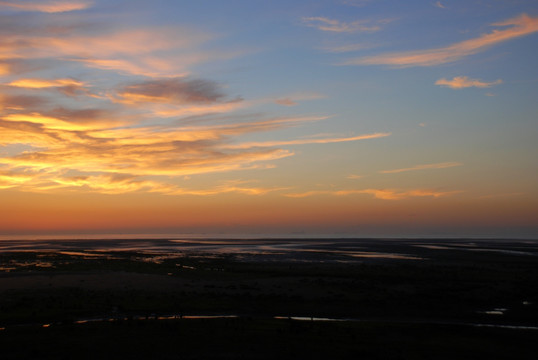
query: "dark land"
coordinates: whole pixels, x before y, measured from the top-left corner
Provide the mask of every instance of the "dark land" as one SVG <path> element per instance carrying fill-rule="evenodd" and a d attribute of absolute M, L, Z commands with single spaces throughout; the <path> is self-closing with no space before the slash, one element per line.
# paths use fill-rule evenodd
<path fill-rule="evenodd" d="M 419 239 L 383 240 L 353 239 L 205 240 L 141 240 L 0 241 L 0 359 L 140 358 L 163 359 L 310 359 L 536 359 L 538 339 L 538 240 L 435 240 Z"/>

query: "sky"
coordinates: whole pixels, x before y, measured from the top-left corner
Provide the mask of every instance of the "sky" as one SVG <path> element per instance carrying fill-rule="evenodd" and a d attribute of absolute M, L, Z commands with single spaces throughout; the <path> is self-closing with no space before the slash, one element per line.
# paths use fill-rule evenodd
<path fill-rule="evenodd" d="M 415 237 L 538 237 L 538 3 L 534 0 L 474 0 L 410 1 L 393 0 L 273 1 L 251 0 L 150 1 L 132 0 L 0 1 L 0 236 L 50 234 L 240 234 L 248 236 Z"/>

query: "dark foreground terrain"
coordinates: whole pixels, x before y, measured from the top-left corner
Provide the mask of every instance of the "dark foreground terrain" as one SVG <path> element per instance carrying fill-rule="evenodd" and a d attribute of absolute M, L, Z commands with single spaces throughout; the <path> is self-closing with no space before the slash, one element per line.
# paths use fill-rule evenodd
<path fill-rule="evenodd" d="M 506 240 L 246 240 L 238 241 L 134 240 L 66 241 L 34 242 L 0 241 L 0 359 L 118 358 L 187 359 L 282 358 L 430 359 L 535 359 L 538 334 L 538 242 Z"/>

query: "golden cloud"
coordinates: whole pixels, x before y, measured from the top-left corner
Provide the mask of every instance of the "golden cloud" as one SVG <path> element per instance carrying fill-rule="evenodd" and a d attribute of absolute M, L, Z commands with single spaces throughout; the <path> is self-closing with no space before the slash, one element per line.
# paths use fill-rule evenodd
<path fill-rule="evenodd" d="M 373 195 L 375 198 L 383 200 L 403 200 L 418 197 L 430 197 L 435 198 L 453 195 L 461 191 L 457 191 L 443 192 L 426 189 L 419 189 L 404 191 L 400 191 L 392 189 L 363 189 L 359 190 L 328 190 L 312 191 L 300 193 L 289 193 L 284 196 L 295 198 L 299 198 L 322 195 L 343 196 L 362 194 L 366 194 Z"/>

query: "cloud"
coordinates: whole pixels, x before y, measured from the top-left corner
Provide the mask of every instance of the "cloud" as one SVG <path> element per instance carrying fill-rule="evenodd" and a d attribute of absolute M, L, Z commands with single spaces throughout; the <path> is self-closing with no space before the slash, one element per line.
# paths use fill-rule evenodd
<path fill-rule="evenodd" d="M 252 132 L 263 132 L 303 124 L 310 121 L 319 121 L 321 117 L 291 118 L 281 118 L 206 126 L 183 126 L 179 123 L 145 127 L 99 121 L 107 116 L 107 111 L 98 109 L 74 110 L 56 107 L 47 114 L 19 112 L 8 114 L 0 118 L 0 145 L 27 144 L 31 146 L 17 153 L 0 157 L 0 167 L 9 172 L 11 178 L 34 173 L 32 181 L 17 182 L 3 177 L 2 187 L 15 187 L 29 191 L 51 191 L 68 187 L 109 193 L 135 191 L 151 191 L 169 194 L 197 194 L 192 191 L 184 191 L 167 183 L 172 179 L 190 175 L 251 169 L 272 168 L 268 162 L 292 156 L 293 152 L 276 147 L 256 148 L 233 148 L 229 146 L 233 138 Z M 276 189 L 227 184 L 212 190 L 195 191 L 209 193 L 235 192 L 249 194 L 262 194 Z M 75 176 L 67 174 L 79 173 Z"/>
<path fill-rule="evenodd" d="M 22 95 L 13 95 L 5 94 L 0 91 L 0 108 L 4 113 L 8 110 L 12 111 L 13 110 L 33 109 L 34 108 L 46 106 L 48 104 L 48 100 L 43 97 L 38 96 Z"/>
<path fill-rule="evenodd" d="M 27 174 L 23 174 L 4 172 L 0 171 L 0 189 L 7 189 L 19 186 L 23 184 L 32 180 L 32 176 Z"/>
<path fill-rule="evenodd" d="M 54 87 L 77 86 L 83 86 L 85 83 L 72 79 L 56 79 L 52 80 L 42 79 L 18 79 L 7 84 L 7 85 L 17 87 L 38 89 Z"/>
<path fill-rule="evenodd" d="M 51 181 L 46 181 L 42 177 L 0 175 L 0 189 L 5 188 L 11 188 L 23 184 L 26 186 L 32 185 L 33 189 L 38 192 L 63 191 L 78 191 L 82 190 L 91 191 L 107 194 L 122 194 L 136 192 L 148 192 L 174 196 L 182 195 L 201 196 L 211 196 L 228 193 L 237 193 L 247 195 L 261 196 L 271 192 L 285 190 L 286 188 L 247 186 L 245 181 L 228 181 L 221 185 L 200 189 L 186 188 L 171 184 L 145 179 L 141 177 L 123 174 L 111 173 L 96 175 L 84 175 L 56 178 Z"/>
<path fill-rule="evenodd" d="M 351 175 L 349 175 L 345 178 L 355 180 L 357 179 L 360 179 L 364 177 L 363 175 L 349 174 Z"/>
<path fill-rule="evenodd" d="M 362 190 L 342 190 L 334 191 L 330 190 L 324 191 L 313 191 L 301 193 L 293 193 L 287 194 L 284 196 L 295 198 L 299 198 L 322 195 L 343 196 L 362 194 L 368 194 L 373 196 L 378 199 L 385 200 L 403 200 L 418 197 L 430 197 L 435 198 L 453 195 L 461 191 L 454 191 L 446 192 L 424 189 L 420 189 L 405 191 L 401 191 L 390 189 L 364 189 Z"/>
<path fill-rule="evenodd" d="M 50 13 L 60 13 L 87 9 L 93 5 L 93 1 L 57 0 L 49 0 L 33 1 L 20 0 L 16 1 L 0 1 L 0 7 L 10 7 L 22 11 L 26 11 Z"/>
<path fill-rule="evenodd" d="M 491 32 L 478 37 L 450 45 L 446 47 L 423 50 L 390 53 L 356 58 L 345 61 L 341 65 L 387 65 L 397 67 L 428 66 L 433 66 L 453 62 L 485 50 L 490 47 L 499 43 L 527 35 L 538 31 L 538 17 L 533 17 L 523 14 L 519 16 L 502 22 L 492 24 L 492 26 L 503 27 L 508 27 L 505 29 L 496 29 Z"/>
<path fill-rule="evenodd" d="M 480 80 L 476 79 L 471 79 L 466 76 L 459 76 L 452 79 L 453 80 L 448 80 L 444 78 L 440 79 L 435 82 L 435 85 L 438 85 L 448 87 L 452 89 L 461 89 L 470 87 L 487 88 L 491 87 L 495 85 L 501 84 L 503 81 L 500 79 L 490 82 L 484 82 Z"/>
<path fill-rule="evenodd" d="M 316 144 L 320 144 L 335 143 L 371 139 L 385 137 L 390 136 L 392 133 L 375 133 L 371 134 L 360 135 L 351 137 L 332 138 L 310 139 L 301 139 L 282 141 L 251 142 L 247 143 L 242 143 L 234 145 L 230 145 L 229 148 L 238 149 L 243 149 L 257 147 L 269 147 L 282 146 L 295 145 Z"/>
<path fill-rule="evenodd" d="M 277 104 L 287 106 L 294 106 L 298 104 L 297 102 L 288 97 L 284 98 L 280 98 L 273 101 Z"/>
<path fill-rule="evenodd" d="M 225 99 L 225 94 L 221 92 L 221 88 L 217 83 L 207 80 L 182 77 L 175 77 L 173 78 L 155 79 L 122 87 L 116 91 L 114 95 L 109 95 L 109 99 L 115 102 L 151 111 L 155 115 L 161 117 L 174 117 L 197 114 L 230 112 L 243 106 L 241 98 L 237 97 L 230 100 Z"/>
<path fill-rule="evenodd" d="M 125 103 L 162 103 L 185 104 L 191 104 L 195 103 L 200 104 L 214 103 L 220 101 L 224 96 L 215 82 L 199 79 L 190 79 L 179 77 L 174 78 L 156 79 L 130 85 L 124 87 L 117 92 L 118 97 Z"/>
<path fill-rule="evenodd" d="M 201 44 L 214 37 L 194 29 L 187 29 L 176 26 L 114 30 L 96 29 L 86 24 L 49 26 L 23 26 L 15 24 L 10 28 L 6 28 L 5 35 L 0 41 L 0 60 L 9 61 L 5 66 L 4 72 L 9 71 L 14 64 L 29 60 L 44 62 L 48 59 L 54 59 L 56 65 L 67 62 L 79 63 L 88 67 L 118 72 L 124 74 L 133 74 L 159 77 L 184 75 L 188 66 L 215 59 L 229 58 L 238 54 L 233 51 L 213 52 L 205 52 L 198 49 Z M 65 29 L 59 32 L 57 28 Z"/>
<path fill-rule="evenodd" d="M 391 170 L 388 170 L 380 171 L 380 173 L 398 173 L 412 171 L 431 169 L 440 169 L 454 167 L 458 166 L 462 166 L 464 164 L 457 162 L 443 162 L 445 163 L 426 164 L 422 165 L 418 165 L 408 168 L 403 168 Z"/>
<path fill-rule="evenodd" d="M 54 80 L 42 79 L 31 78 L 29 79 L 19 79 L 11 82 L 6 85 L 16 87 L 30 89 L 45 89 L 52 88 L 57 90 L 68 96 L 74 96 L 78 93 L 84 93 L 89 94 L 86 88 L 85 89 L 86 84 L 80 81 L 68 78 L 64 79 L 52 79 Z"/>
<path fill-rule="evenodd" d="M 343 22 L 338 20 L 321 17 L 304 17 L 302 20 L 307 26 L 317 28 L 318 30 L 339 33 L 367 32 L 373 32 L 378 31 L 382 28 L 378 25 L 367 25 L 371 22 L 368 20 L 349 22 Z"/>
<path fill-rule="evenodd" d="M 444 5 L 439 1 L 436 1 L 434 5 L 439 8 L 444 9 L 446 9 L 446 6 Z"/>
<path fill-rule="evenodd" d="M 285 106 L 293 106 L 297 105 L 300 101 L 320 99 L 325 97 L 324 95 L 317 93 L 308 93 L 304 92 L 306 93 L 298 93 L 294 94 L 284 97 L 275 99 L 274 102 L 277 104 Z"/>
<path fill-rule="evenodd" d="M 0 87 L 0 187 L 24 191 L 91 191 L 104 193 L 147 192 L 175 195 L 207 195 L 223 193 L 263 194 L 283 188 L 239 183 L 223 183 L 206 189 L 184 188 L 180 184 L 186 176 L 272 168 L 279 159 L 293 156 L 294 152 L 284 147 L 291 145 L 332 143 L 380 137 L 388 134 L 373 134 L 342 138 L 327 135 L 323 138 L 283 140 L 271 136 L 270 132 L 307 124 L 329 118 L 325 116 L 270 117 L 263 114 L 231 113 L 256 103 L 256 100 L 246 101 L 239 96 L 226 94 L 225 87 L 215 81 L 187 76 L 190 65 L 238 54 L 231 50 L 220 52 L 200 51 L 201 44 L 215 37 L 196 30 L 177 27 L 136 28 L 100 27 L 93 23 L 73 23 L 74 17 L 27 14 L 17 14 L 18 19 L 0 23 L 0 71 L 10 76 Z M 314 93 L 296 93 L 282 98 L 295 102 L 322 97 Z M 261 143 L 247 143 L 246 134 L 261 133 L 265 141 Z M 78 97 L 59 96 L 57 91 Z M 273 102 L 275 98 L 266 98 L 262 103 Z"/>
<path fill-rule="evenodd" d="M 226 193 L 237 193 L 249 195 L 264 195 L 270 192 L 279 191 L 287 189 L 288 188 L 274 187 L 261 187 L 245 186 L 246 181 L 229 181 L 222 185 L 210 188 L 202 189 L 178 189 L 167 194 L 170 195 L 185 195 L 208 196 Z"/>

